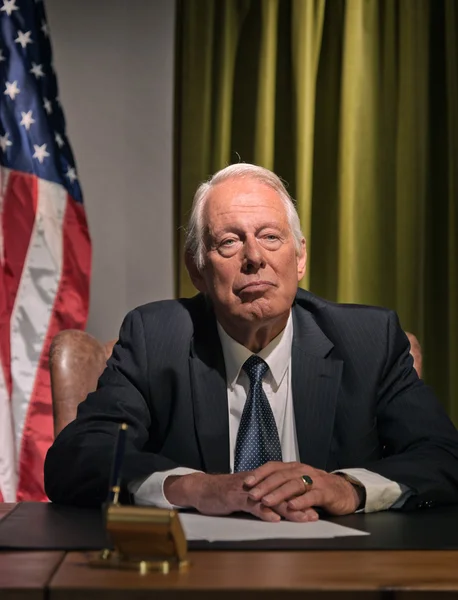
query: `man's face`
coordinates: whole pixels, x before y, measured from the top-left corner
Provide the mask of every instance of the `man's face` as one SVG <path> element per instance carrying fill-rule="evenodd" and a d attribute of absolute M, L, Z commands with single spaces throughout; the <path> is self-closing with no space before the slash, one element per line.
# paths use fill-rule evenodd
<path fill-rule="evenodd" d="M 205 241 L 205 265 L 202 271 L 190 268 L 194 285 L 202 292 L 207 293 L 212 300 L 218 320 L 223 324 L 239 326 L 245 321 L 271 321 L 287 317 L 295 296 L 298 282 L 305 274 L 306 253 L 304 240 L 298 257 L 284 206 L 278 194 L 270 187 L 254 179 L 234 179 L 220 183 L 212 189 L 204 207 Z"/>

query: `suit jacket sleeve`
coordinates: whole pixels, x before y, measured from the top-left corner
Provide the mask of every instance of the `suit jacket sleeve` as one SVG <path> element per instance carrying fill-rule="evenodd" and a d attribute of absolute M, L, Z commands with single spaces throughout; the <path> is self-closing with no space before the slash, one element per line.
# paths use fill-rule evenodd
<path fill-rule="evenodd" d="M 388 321 L 388 340 L 386 360 L 381 378 L 377 408 L 377 422 L 380 439 L 384 449 L 384 458 L 363 466 L 411 489 L 412 493 L 403 506 L 404 510 L 458 502 L 458 433 L 430 388 L 419 379 L 414 369 L 407 339 L 400 326 L 396 315 L 392 312 Z"/>
<path fill-rule="evenodd" d="M 45 464 L 45 488 L 49 498 L 55 502 L 83 505 L 98 505 L 106 500 L 112 461 L 119 425 L 124 422 L 129 426 L 122 472 L 124 476 L 122 483 L 125 495 L 129 481 L 146 477 L 153 472 L 171 469 L 181 466 L 163 456 L 142 450 L 149 437 L 149 430 L 154 414 L 149 397 L 147 375 L 147 357 L 144 332 L 141 314 L 136 309 L 127 315 L 121 329 L 118 343 L 115 347 L 106 369 L 99 380 L 97 391 L 90 394 L 84 402 L 79 405 L 77 419 L 71 423 L 61 432 L 48 452 Z"/>

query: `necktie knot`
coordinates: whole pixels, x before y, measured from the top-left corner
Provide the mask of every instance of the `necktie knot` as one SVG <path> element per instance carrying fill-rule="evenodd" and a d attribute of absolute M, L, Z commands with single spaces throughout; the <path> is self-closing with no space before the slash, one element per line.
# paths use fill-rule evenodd
<path fill-rule="evenodd" d="M 270 368 L 265 361 L 260 357 L 254 354 L 246 360 L 242 367 L 242 368 L 247 374 L 249 378 L 251 385 L 261 382 L 264 376 Z"/>

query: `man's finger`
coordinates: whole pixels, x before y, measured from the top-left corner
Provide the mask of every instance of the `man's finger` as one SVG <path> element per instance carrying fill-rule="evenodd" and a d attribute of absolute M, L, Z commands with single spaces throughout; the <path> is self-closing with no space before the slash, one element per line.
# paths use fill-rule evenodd
<path fill-rule="evenodd" d="M 276 461 L 271 461 L 259 467 L 248 474 L 244 480 L 244 485 L 248 488 L 253 487 L 276 474 L 280 477 L 277 481 L 281 482 L 292 478 L 292 473 L 296 472 L 299 478 L 306 471 L 315 472 L 315 469 L 307 465 L 297 462 L 291 462 L 287 463 Z"/>
<path fill-rule="evenodd" d="M 311 489 L 310 491 L 300 496 L 295 497 L 287 502 L 288 508 L 291 510 L 304 510 L 310 508 L 314 506 L 322 506 L 324 503 L 324 497 L 323 490 Z"/>
<path fill-rule="evenodd" d="M 287 498 L 291 498 L 309 490 L 313 484 L 309 485 L 305 484 L 302 478 L 304 471 L 307 467 L 300 464 L 292 468 L 279 469 L 267 476 L 248 492 L 251 498 L 255 500 L 260 500 L 280 488 L 291 480 L 292 485 L 288 487 L 288 496 L 273 498 L 273 505 Z M 312 474 L 315 478 L 315 473 Z"/>
<path fill-rule="evenodd" d="M 297 510 L 291 510 L 285 502 L 273 508 L 279 514 L 285 519 L 289 521 L 298 522 L 309 522 L 318 520 L 319 516 L 317 512 L 312 508 L 307 509 L 303 511 Z"/>
<path fill-rule="evenodd" d="M 283 470 L 292 468 L 301 464 L 299 463 L 286 463 L 279 461 L 271 461 L 254 470 L 249 473 L 244 480 L 244 484 L 248 487 L 252 487 L 273 473 Z"/>
<path fill-rule="evenodd" d="M 313 522 L 318 520 L 319 516 L 317 512 L 311 509 L 304 511 L 290 511 L 289 509 L 285 517 L 286 520 L 294 522 Z"/>
<path fill-rule="evenodd" d="M 301 478 L 300 477 L 296 477 L 280 485 L 273 481 L 271 486 L 266 484 L 275 476 L 272 476 L 264 482 L 260 484 L 253 490 L 248 495 L 254 499 L 259 499 L 265 506 L 274 506 L 280 504 L 281 502 L 289 500 L 306 493 L 307 490 Z M 263 493 L 264 488 L 266 488 L 266 492 Z"/>
<path fill-rule="evenodd" d="M 275 511 L 259 503 L 255 503 L 252 508 L 249 512 L 255 516 L 265 521 L 270 522 L 277 522 L 281 520 L 281 516 Z"/>

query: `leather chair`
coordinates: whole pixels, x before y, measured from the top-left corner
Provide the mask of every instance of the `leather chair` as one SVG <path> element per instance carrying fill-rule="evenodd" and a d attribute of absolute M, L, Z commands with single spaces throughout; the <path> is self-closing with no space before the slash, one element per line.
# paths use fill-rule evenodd
<path fill-rule="evenodd" d="M 54 429 L 55 437 L 70 422 L 75 419 L 78 404 L 85 399 L 88 394 L 96 389 L 98 379 L 105 367 L 106 362 L 111 355 L 115 340 L 110 341 L 104 344 L 86 332 L 75 330 L 65 330 L 56 335 L 52 342 L 50 350 L 50 366 Z M 406 332 L 411 345 L 411 353 L 414 359 L 414 366 L 420 378 L 422 369 L 422 357 L 420 344 L 413 334 Z"/>
<path fill-rule="evenodd" d="M 110 341 L 104 344 L 86 332 L 72 329 L 62 331 L 55 336 L 50 346 L 50 368 L 54 429 L 55 437 L 69 423 L 75 419 L 78 404 L 85 399 L 88 394 L 96 389 L 98 379 L 105 367 L 106 362 L 111 355 L 115 340 Z"/>
<path fill-rule="evenodd" d="M 415 335 L 409 332 L 405 332 L 408 338 L 411 346 L 410 352 L 413 358 L 414 363 L 414 367 L 417 372 L 419 378 L 423 377 L 422 376 L 422 352 L 420 344 L 418 340 Z"/>

